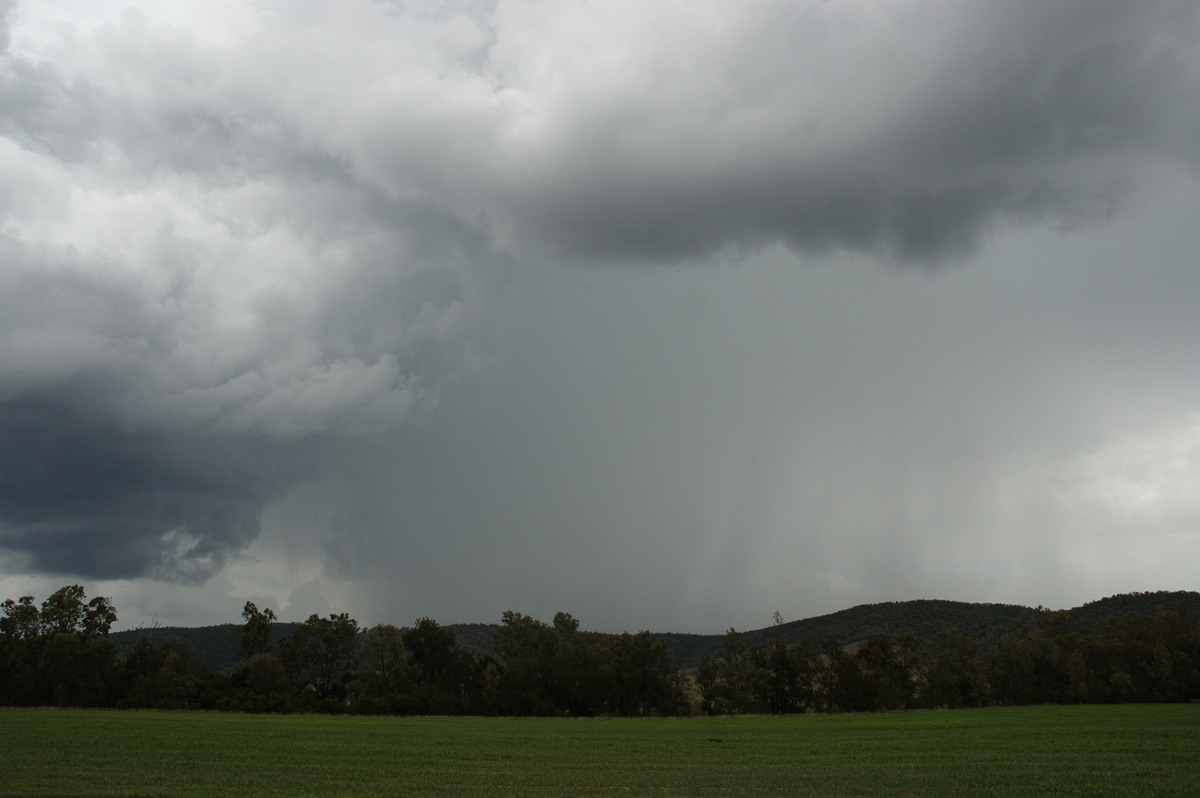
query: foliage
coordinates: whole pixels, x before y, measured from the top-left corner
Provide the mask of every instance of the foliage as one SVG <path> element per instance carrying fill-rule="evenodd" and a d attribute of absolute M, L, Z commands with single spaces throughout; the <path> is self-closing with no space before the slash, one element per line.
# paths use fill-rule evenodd
<path fill-rule="evenodd" d="M 1015 605 L 983 604 L 936 600 L 921 600 L 865 605 L 822 616 L 741 633 L 752 647 L 761 647 L 779 638 L 791 646 L 804 642 L 818 647 L 830 640 L 853 647 L 878 634 L 895 638 L 907 631 L 924 640 L 944 629 L 965 629 L 978 639 L 986 638 L 991 630 L 1009 628 L 1032 609 Z M 1131 611 L 1141 615 L 1153 615 L 1160 609 L 1173 609 L 1180 612 L 1200 612 L 1200 592 L 1168 591 L 1118 595 L 1087 604 L 1069 611 L 1064 631 L 1073 631 Z M 170 635 L 187 643 L 194 655 L 221 671 L 232 671 L 246 659 L 240 652 L 240 624 L 224 624 L 197 628 L 157 627 L 158 635 Z M 682 669 L 694 669 L 702 655 L 717 656 L 724 635 L 654 633 L 656 637 L 664 640 Z M 494 638 L 501 625 L 477 623 L 473 624 L 448 624 L 441 627 L 453 632 L 457 646 L 479 658 L 496 657 Z M 138 629 L 110 633 L 120 652 L 124 652 L 146 630 Z M 277 644 L 296 624 L 276 621 L 272 626 L 272 641 Z"/>
<path fill-rule="evenodd" d="M 856 646 L 843 646 L 830 639 L 819 652 L 805 643 L 789 646 L 780 639 L 750 650 L 743 637 L 730 629 L 720 656 L 703 658 L 696 671 L 702 710 L 711 714 L 769 712 L 857 712 L 909 708 L 952 708 L 1056 703 L 1181 702 L 1200 696 L 1200 614 L 1163 609 L 1151 616 L 1129 613 L 1077 631 L 1066 631 L 1067 613 L 1031 610 L 1008 629 L 994 629 L 981 639 L 964 630 L 945 629 L 921 641 L 909 632 L 893 638 L 880 634 Z"/>
<path fill-rule="evenodd" d="M 243 608 L 242 615 L 244 623 L 240 630 L 240 647 L 243 657 L 249 659 L 257 655 L 269 653 L 272 647 L 272 627 L 276 619 L 275 613 L 269 608 L 260 611 L 253 602 L 247 601 Z"/>
<path fill-rule="evenodd" d="M 407 655 L 408 671 L 414 689 L 405 702 L 404 710 L 421 714 L 465 714 L 472 710 L 485 711 L 479 699 L 480 687 L 480 673 L 487 665 L 457 647 L 453 633 L 443 628 L 431 618 L 420 618 L 413 628 L 401 631 L 400 637 Z"/>
<path fill-rule="evenodd" d="M 38 607 L 33 596 L 24 596 L 17 600 L 8 599 L 0 604 L 0 691 L 0 704 L 19 705 L 93 706 L 107 704 L 115 660 L 115 646 L 106 638 L 111 626 L 118 618 L 109 598 L 97 597 L 88 602 L 82 586 L 69 584 L 55 592 Z"/>
<path fill-rule="evenodd" d="M 822 616 L 784 623 L 740 633 L 750 647 L 760 647 L 779 639 L 790 646 L 804 642 L 819 647 L 832 640 L 841 645 L 855 645 L 876 636 L 894 636 L 906 630 L 922 638 L 931 636 L 944 629 L 964 630 L 975 636 L 983 636 L 989 629 L 1008 626 L 1028 610 L 1016 605 L 971 603 L 942 600 L 913 600 L 862 605 Z M 675 652 L 684 667 L 695 666 L 704 654 L 716 657 L 723 641 L 720 635 L 663 634 L 664 638 Z"/>
<path fill-rule="evenodd" d="M 339 703 L 345 701 L 347 685 L 357 669 L 359 662 L 358 623 L 345 612 L 324 618 L 312 614 L 303 624 L 296 626 L 280 644 L 280 658 L 288 673 L 296 679 L 296 685 L 304 696 L 311 696 L 317 705 L 330 701 Z"/>
<path fill-rule="evenodd" d="M 244 625 L 229 623 L 202 627 L 154 626 L 111 632 L 109 637 L 117 646 L 119 656 L 125 656 L 142 638 L 149 637 L 157 641 L 168 639 L 184 644 L 195 658 L 211 666 L 218 671 L 229 673 L 236 669 L 249 658 L 242 652 L 241 642 Z M 276 621 L 271 624 L 269 651 L 273 649 L 298 623 Z"/>
<path fill-rule="evenodd" d="M 79 585 L 58 590 L 39 605 L 29 596 L 0 603 L 0 704 L 23 706 L 37 705 L 375 714 L 464 715 L 635 716 L 827 713 L 1068 703 L 1179 702 L 1200 696 L 1200 614 L 1186 594 L 1142 594 L 1127 600 L 1117 597 L 1082 608 L 1097 621 L 1081 627 L 1068 611 L 1024 610 L 1008 624 L 987 629 L 946 627 L 930 634 L 876 634 L 848 645 L 839 639 L 788 639 L 784 623 L 771 638 L 729 629 L 713 652 L 703 654 L 694 668 L 681 669 L 666 639 L 646 632 L 615 635 L 581 631 L 578 619 L 560 611 L 550 624 L 510 610 L 503 613 L 488 655 L 461 647 L 453 630 L 425 617 L 404 629 L 385 624 L 364 630 L 346 613 L 310 617 L 302 624 L 278 624 L 272 610 L 245 603 L 242 627 L 228 627 L 246 656 L 222 672 L 197 655 L 175 630 L 143 630 L 119 651 L 107 633 L 117 614 L 107 598 L 88 599 Z M 1095 604 L 1117 608 L 1135 606 L 1155 612 L 1104 615 Z"/>

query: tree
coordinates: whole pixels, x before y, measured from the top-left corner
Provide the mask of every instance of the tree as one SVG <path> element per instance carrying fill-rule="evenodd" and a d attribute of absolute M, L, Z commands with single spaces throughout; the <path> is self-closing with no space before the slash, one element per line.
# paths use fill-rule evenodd
<path fill-rule="evenodd" d="M 405 711 L 407 702 L 411 702 L 414 685 L 408 674 L 409 669 L 401 630 L 392 625 L 382 624 L 371 628 L 365 633 L 362 648 L 361 670 L 356 679 L 347 686 L 347 693 L 354 711 L 369 714 L 398 713 Z"/>
<path fill-rule="evenodd" d="M 569 613 L 560 611 L 555 614 L 553 621 L 553 627 L 563 641 L 569 641 L 578 631 L 580 622 Z"/>
<path fill-rule="evenodd" d="M 681 712 L 685 703 L 674 658 L 662 639 L 643 631 L 633 635 L 627 633 L 609 636 L 609 643 L 613 646 L 616 658 L 618 679 L 610 696 L 605 702 L 607 710 L 623 716 L 675 715 Z"/>
<path fill-rule="evenodd" d="M 23 705 L 38 703 L 36 699 L 41 642 L 40 612 L 32 596 L 23 596 L 18 600 L 6 599 L 1 606 L 3 615 L 0 619 L 0 705 Z"/>
<path fill-rule="evenodd" d="M 457 646 L 453 632 L 443 628 L 432 618 L 422 617 L 416 621 L 414 627 L 402 631 L 401 639 L 414 672 L 414 678 L 420 683 L 438 683 L 445 674 L 453 668 Z"/>
<path fill-rule="evenodd" d="M 0 635 L 9 640 L 30 640 L 38 636 L 41 629 L 40 612 L 35 604 L 33 596 L 22 596 L 19 600 L 7 599 L 0 605 L 3 615 L 0 619 Z"/>
<path fill-rule="evenodd" d="M 384 677 L 391 677 L 403 669 L 406 663 L 404 643 L 401 631 L 395 626 L 388 624 L 381 624 L 369 629 L 365 635 L 364 652 L 364 664 L 368 671 Z"/>
<path fill-rule="evenodd" d="M 765 708 L 761 699 L 764 692 L 762 682 L 765 675 L 757 658 L 752 655 L 752 651 L 742 635 L 733 628 L 729 628 L 722 638 L 720 650 L 722 711 L 733 713 L 760 712 Z"/>
<path fill-rule="evenodd" d="M 253 712 L 280 712 L 295 711 L 295 683 L 289 676 L 280 658 L 275 653 L 259 653 L 244 662 L 234 673 L 230 681 L 230 691 L 224 699 L 224 707 L 231 709 Z"/>
<path fill-rule="evenodd" d="M 549 715 L 562 711 L 567 686 L 560 682 L 565 669 L 558 667 L 558 659 L 565 651 L 578 625 L 569 615 L 560 612 L 556 619 L 556 625 L 552 627 L 529 616 L 509 610 L 502 613 L 502 625 L 495 635 L 495 650 L 504 667 L 501 694 L 506 701 L 503 710 L 514 714 Z"/>
<path fill-rule="evenodd" d="M 215 709 L 223 698 L 228 696 L 230 688 L 229 680 L 217 673 L 213 667 L 194 658 L 187 643 L 176 638 L 157 639 L 152 631 L 135 641 L 120 668 L 117 702 L 119 708 L 141 707 L 163 709 Z"/>
<path fill-rule="evenodd" d="M 80 585 L 68 585 L 57 590 L 43 602 L 39 611 L 32 596 L 23 596 L 16 602 L 10 599 L 2 603 L 4 617 L 0 622 L 0 632 L 7 637 L 29 640 L 41 635 L 74 634 L 86 639 L 107 636 L 113 623 L 117 620 L 117 615 L 109 597 L 97 597 L 85 603 L 86 593 Z"/>
<path fill-rule="evenodd" d="M 86 611 L 84 588 L 78 585 L 63 586 L 43 602 L 41 612 L 42 633 L 49 635 L 60 634 L 72 634 L 82 627 Z"/>
<path fill-rule="evenodd" d="M 835 640 L 828 640 L 823 648 L 822 657 L 823 666 L 819 678 L 824 709 L 828 712 L 840 711 L 847 712 L 869 711 L 875 709 L 875 698 L 859 664 L 859 660 Z"/>
<path fill-rule="evenodd" d="M 344 700 L 345 687 L 358 665 L 358 623 L 345 612 L 322 618 L 315 614 L 293 629 L 281 643 L 282 659 L 289 673 L 298 679 L 302 687 L 310 689 L 318 700 Z"/>
<path fill-rule="evenodd" d="M 415 685 L 410 711 L 432 714 L 454 714 L 467 711 L 479 690 L 479 663 L 468 653 L 458 648 L 453 631 L 443 628 L 431 618 L 419 618 L 414 627 L 401 631 L 401 638 L 408 657 L 409 675 Z"/>
<path fill-rule="evenodd" d="M 244 606 L 242 613 L 244 623 L 240 630 L 240 646 L 243 656 L 248 659 L 260 654 L 269 653 L 272 646 L 271 639 L 272 624 L 276 621 L 276 616 L 270 608 L 264 608 L 261 612 L 253 602 L 247 601 Z"/>
<path fill-rule="evenodd" d="M 803 646 L 789 647 L 777 635 L 769 644 L 765 652 L 757 652 L 765 671 L 765 700 L 769 711 L 775 714 L 782 714 L 798 712 L 805 708 L 811 699 L 807 642 Z"/>
<path fill-rule="evenodd" d="M 923 706 L 930 708 L 960 708 L 966 706 L 979 706 L 991 703 L 988 698 L 992 691 L 992 666 L 980 653 L 978 641 L 966 631 L 946 629 L 938 633 L 926 643 L 920 657 L 918 699 Z"/>
<path fill-rule="evenodd" d="M 112 668 L 115 661 L 115 648 L 107 638 L 110 627 L 117 617 L 109 598 L 98 597 L 87 603 L 83 587 L 69 584 L 56 591 L 37 608 L 33 596 L 23 596 L 18 601 L 6 600 L 1 605 L 3 616 L 0 620 L 0 700 L 14 704 L 98 705 L 105 702 Z"/>
<path fill-rule="evenodd" d="M 85 638 L 107 637 L 113 623 L 117 622 L 117 613 L 109 598 L 105 597 L 95 597 L 88 604 L 85 610 L 82 628 L 82 633 Z"/>
<path fill-rule="evenodd" d="M 887 636 L 872 636 L 858 651 L 857 658 L 866 686 L 866 693 L 871 697 L 873 705 L 869 709 L 895 710 L 910 707 L 913 696 L 911 675 L 900 653 Z"/>
<path fill-rule="evenodd" d="M 1033 704 L 1050 703 L 1061 700 L 1066 694 L 1067 678 L 1065 670 L 1059 668 L 1061 653 L 1055 635 L 1062 622 L 1063 615 L 1039 608 L 1019 619 L 996 643 L 997 652 L 993 660 L 995 700 L 1007 704 Z M 951 651 L 948 662 L 941 664 L 944 671 L 964 671 L 969 659 Z"/>
<path fill-rule="evenodd" d="M 720 698 L 719 690 L 718 671 L 716 664 L 710 655 L 706 653 L 700 656 L 696 669 L 695 677 L 701 700 L 700 705 L 701 710 L 707 714 L 712 715 L 718 714 L 720 710 L 719 704 Z"/>

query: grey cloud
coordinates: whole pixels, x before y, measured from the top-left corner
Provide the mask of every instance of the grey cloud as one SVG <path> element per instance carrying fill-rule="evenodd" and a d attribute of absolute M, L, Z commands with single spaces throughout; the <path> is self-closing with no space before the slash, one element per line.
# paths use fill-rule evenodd
<path fill-rule="evenodd" d="M 1111 438 L 1177 422 L 1196 403 L 1198 375 L 1189 358 L 1197 320 L 1185 309 L 1198 281 L 1185 242 L 1168 249 L 1160 240 L 1196 208 L 1193 200 L 1147 230 L 1085 233 L 1031 246 L 1009 241 L 968 268 L 927 280 L 923 274 L 883 272 L 848 258 L 799 269 L 794 256 L 758 253 L 742 266 L 652 270 L 521 270 L 518 308 L 487 335 L 487 345 L 505 353 L 506 370 L 486 382 L 486 395 L 457 391 L 429 424 L 405 433 L 401 444 L 373 449 L 351 473 L 354 486 L 327 499 L 338 508 L 376 508 L 359 519 L 374 540 L 375 568 L 354 587 L 355 602 L 380 618 L 396 617 L 396 606 L 461 620 L 493 617 L 500 605 L 548 616 L 560 608 L 608 628 L 715 630 L 766 625 L 774 608 L 801 617 L 868 601 L 932 595 L 1066 605 L 1160 581 L 1185 582 L 1184 568 L 1167 564 L 1130 575 L 1120 560 L 1095 558 L 1093 495 L 1058 489 L 1053 474 Z M 1139 561 L 1144 555 L 1133 537 L 1109 544 Z"/>
<path fill-rule="evenodd" d="M 9 25 L 8 18 L 12 11 L 16 6 L 16 0 L 0 0 L 0 53 L 7 51 L 10 41 Z"/>
<path fill-rule="evenodd" d="M 90 406 L 87 399 L 105 388 L 80 381 L 50 394 L 35 392 L 0 403 L 0 437 L 4 442 L 0 463 L 0 550 L 25 557 L 29 570 L 54 574 L 81 574 L 96 578 L 147 577 L 186 581 L 203 580 L 219 570 L 258 533 L 258 510 L 279 477 L 271 459 L 237 442 L 214 440 L 208 436 L 128 434 Z"/>
<path fill-rule="evenodd" d="M 222 64 L 224 53 L 202 45 L 184 33 L 151 25 L 145 18 L 133 13 L 95 37 L 95 56 L 104 62 L 106 69 L 95 74 L 70 73 L 55 65 L 9 54 L 0 65 L 0 133 L 26 149 L 99 172 L 132 188 L 159 181 L 187 177 L 226 186 L 256 178 L 276 179 L 283 174 L 293 181 L 317 183 L 344 178 L 345 169 L 338 159 L 303 139 L 293 123 L 280 117 L 262 98 L 243 90 L 235 67 Z"/>
<path fill-rule="evenodd" d="M 728 608 L 802 594 L 808 606 L 912 596 L 913 591 L 982 580 L 1011 592 L 967 599 L 1044 601 L 1021 593 L 1022 559 L 1006 546 L 1065 563 L 1069 546 L 1045 528 L 1081 524 L 1047 495 L 1039 458 L 1071 463 L 1144 415 L 1168 431 L 1179 427 L 1193 381 L 1194 184 L 1163 175 L 1197 165 L 1197 13 L 1193 3 L 412 3 L 260 4 L 235 11 L 242 24 L 213 30 L 205 7 L 179 4 L 175 22 L 152 22 L 133 11 L 55 40 L 54 8 L 0 1 L 3 38 L 18 44 L 0 55 L 0 550 L 8 572 L 158 580 L 292 600 L 292 607 L 372 608 L 389 623 L 426 613 L 445 620 L 482 620 L 505 606 L 545 613 L 567 608 L 589 623 L 727 628 Z M 1128 227 L 1128 249 L 1105 237 L 1103 224 L 1080 231 L 1081 249 L 1043 229 L 1083 228 L 1121 215 L 1141 189 L 1154 197 L 1162 229 Z M 933 279 L 874 267 L 874 260 L 923 264 L 973 257 L 976 266 Z M 571 269 L 582 262 L 688 263 L 689 269 Z"/>
<path fill-rule="evenodd" d="M 1190 45 L 1200 28 L 1194 4 L 1169 0 L 1149 4 L 1020 2 L 982 5 L 918 2 L 875 11 L 840 5 L 763 2 L 678 17 L 665 5 L 645 8 L 463 4 L 428 14 L 378 5 L 335 16 L 284 10 L 236 44 L 217 47 L 130 16 L 98 37 L 94 47 L 111 66 L 111 75 L 66 77 L 47 65 L 13 61 L 7 92 L 11 136 L 71 159 L 99 137 L 120 149 L 119 171 L 146 179 L 188 173 L 227 183 L 274 173 L 372 185 L 388 196 L 430 203 L 474 225 L 486 219 L 510 248 L 576 257 L 649 261 L 703 256 L 774 240 L 811 253 L 846 248 L 904 262 L 946 261 L 972 253 L 989 229 L 1014 223 L 1071 226 L 1108 218 L 1153 163 L 1196 165 L 1200 120 L 1189 99 L 1200 69 Z M 359 52 L 344 51 L 339 35 L 359 41 Z"/>
<path fill-rule="evenodd" d="M 140 576 L 193 582 L 218 572 L 257 536 L 262 508 L 288 487 L 339 461 L 337 441 L 387 433 L 435 401 L 466 364 L 459 338 L 472 322 L 475 263 L 464 260 L 463 251 L 483 257 L 484 243 L 444 238 L 459 228 L 453 222 L 436 231 L 436 217 L 425 216 L 429 228 L 414 234 L 412 249 L 392 230 L 358 232 L 368 243 L 354 246 L 351 264 L 325 294 L 298 285 L 292 302 L 250 303 L 255 318 L 243 337 L 223 335 L 216 298 L 188 268 L 189 245 L 168 235 L 151 253 L 154 268 L 171 272 L 173 255 L 184 259 L 179 272 L 156 292 L 136 273 L 124 277 L 65 249 L 7 241 L 8 272 L 0 281 L 0 439 L 5 442 L 0 497 L 0 549 L 28 558 L 30 570 L 110 578 Z"/>
<path fill-rule="evenodd" d="M 667 57 L 634 46 L 630 73 L 648 75 L 643 89 L 632 80 L 623 93 L 600 94 L 604 80 L 580 76 L 585 96 L 564 107 L 550 159 L 534 166 L 534 182 L 514 174 L 508 188 L 521 209 L 515 223 L 567 251 L 603 258 L 647 259 L 696 257 L 722 247 L 772 238 L 802 250 L 854 249 L 905 261 L 939 261 L 974 252 L 985 232 L 1000 223 L 1070 225 L 1105 219 L 1138 179 L 1145 159 L 1196 166 L 1200 121 L 1189 96 L 1200 75 L 1193 45 L 1200 26 L 1194 3 L 1022 3 L 978 5 L 919 3 L 878 10 L 878 26 L 854 28 L 862 9 L 836 4 L 800 6 L 791 15 L 767 4 L 742 5 L 743 24 L 706 38 L 686 26 Z M 722 97 L 720 80 L 750 72 L 733 98 Z M 584 121 L 607 106 L 599 128 Z M 810 31 L 815 25 L 831 38 L 814 42 Z"/>
<path fill-rule="evenodd" d="M 299 480 L 316 476 L 361 436 L 386 434 L 437 404 L 439 394 L 467 368 L 466 336 L 489 285 L 502 276 L 504 263 L 483 233 L 422 201 L 390 197 L 351 175 L 340 157 L 308 141 L 254 91 L 240 92 L 234 70 L 190 37 L 129 16 L 78 45 L 106 67 L 87 73 L 9 53 L 0 64 L 0 137 L 17 158 L 0 164 L 28 188 L 0 194 L 0 420 L 5 448 L 0 506 L 0 551 L 34 571 L 110 578 L 142 576 L 180 582 L 202 581 L 231 563 L 258 534 L 263 507 Z"/>
<path fill-rule="evenodd" d="M 323 573 L 338 581 L 361 579 L 369 577 L 375 569 L 376 555 L 374 542 L 378 534 L 378 518 L 371 528 L 365 528 L 347 519 L 339 519 L 330 530 L 332 535 L 324 544 L 326 559 Z"/>
<path fill-rule="evenodd" d="M 97 123 L 94 96 L 80 85 L 70 86 L 51 65 L 33 63 L 8 55 L 0 64 L 0 132 L 27 149 L 70 161 L 78 161 L 84 158 L 94 139 Z"/>

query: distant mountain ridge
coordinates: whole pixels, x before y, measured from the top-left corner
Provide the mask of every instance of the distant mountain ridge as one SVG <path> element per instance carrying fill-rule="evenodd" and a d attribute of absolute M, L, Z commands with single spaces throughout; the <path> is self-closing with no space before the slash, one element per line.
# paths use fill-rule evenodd
<path fill-rule="evenodd" d="M 1035 613 L 1036 609 L 1020 605 L 964 602 L 935 599 L 923 599 L 860 605 L 829 614 L 741 632 L 744 642 L 753 647 L 778 637 L 790 645 L 806 640 L 818 646 L 830 641 L 849 646 L 877 635 L 895 636 L 909 630 L 920 639 L 946 629 L 962 629 L 979 636 L 991 629 L 1009 627 L 1024 615 Z M 1163 609 L 1200 614 L 1200 593 L 1192 591 L 1160 591 L 1114 595 L 1065 611 L 1064 629 L 1071 631 L 1131 612 L 1149 616 Z M 241 663 L 238 623 L 201 627 L 162 627 L 115 632 L 109 636 L 124 651 L 139 637 L 152 635 L 159 639 L 177 639 L 187 644 L 195 657 L 225 671 Z M 664 640 L 675 653 L 681 667 L 693 666 L 702 655 L 718 652 L 724 634 L 653 633 Z M 449 624 L 444 627 L 454 633 L 459 646 L 477 655 L 493 653 L 492 640 L 499 624 Z M 274 628 L 274 638 L 285 636 L 296 623 L 277 623 Z"/>
<path fill-rule="evenodd" d="M 894 636 L 909 630 L 918 637 L 925 637 L 946 629 L 962 629 L 979 636 L 992 628 L 1007 626 L 1031 609 L 1018 605 L 972 603 L 933 599 L 923 599 L 860 605 L 830 614 L 785 623 L 741 633 L 744 641 L 753 648 L 777 637 L 790 645 L 806 640 L 818 646 L 832 640 L 841 645 L 850 645 L 878 635 Z M 662 634 L 683 664 L 693 664 L 703 654 L 714 654 L 720 647 L 722 635 L 698 635 Z"/>

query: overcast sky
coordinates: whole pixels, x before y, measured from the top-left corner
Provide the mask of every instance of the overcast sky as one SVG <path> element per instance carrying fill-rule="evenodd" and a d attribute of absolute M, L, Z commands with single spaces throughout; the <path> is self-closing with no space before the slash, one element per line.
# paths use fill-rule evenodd
<path fill-rule="evenodd" d="M 76 583 L 115 600 L 122 627 L 236 622 L 246 599 L 292 620 L 344 610 L 364 623 L 496 622 L 506 608 L 547 619 L 565 609 L 592 630 L 722 632 L 822 614 L 866 602 L 931 598 L 1068 607 L 1120 592 L 1200 587 L 1200 6 L 1190 0 L 930 0 L 573 2 L 317 0 L 0 0 L 0 599 Z"/>

